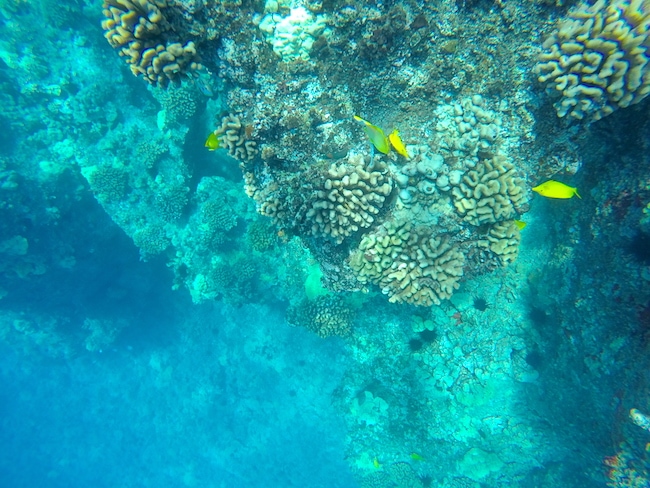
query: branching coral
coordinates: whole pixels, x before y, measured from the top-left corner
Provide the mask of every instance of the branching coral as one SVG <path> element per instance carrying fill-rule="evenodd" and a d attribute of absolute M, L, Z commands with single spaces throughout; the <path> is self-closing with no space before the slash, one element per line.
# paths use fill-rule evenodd
<path fill-rule="evenodd" d="M 216 199 L 208 201 L 201 206 L 200 213 L 201 217 L 199 229 L 200 231 L 199 238 L 203 245 L 209 248 L 215 245 L 220 245 L 225 241 L 227 232 L 234 228 L 237 224 L 237 216 L 234 210 L 229 206 L 227 202 L 219 201 Z"/>
<path fill-rule="evenodd" d="M 246 232 L 248 241 L 253 249 L 260 252 L 266 251 L 272 248 L 278 242 L 278 237 L 276 234 L 275 227 L 271 221 L 260 216 L 260 217 L 249 224 Z"/>
<path fill-rule="evenodd" d="M 544 43 L 544 51 L 536 68 L 539 75 L 539 81 L 560 92 L 563 96 L 555 105 L 559 117 L 569 116 L 578 119 L 588 118 L 598 120 L 616 110 L 640 102 L 650 91 L 650 70 L 648 66 L 650 43 L 650 0 L 598 0 L 594 5 L 582 4 L 572 10 L 567 17 Z"/>
<path fill-rule="evenodd" d="M 106 38 L 113 47 L 120 50 L 120 55 L 126 57 L 126 62 L 130 65 L 132 73 L 136 76 L 142 75 L 151 84 L 166 87 L 170 81 L 177 82 L 191 71 L 201 69 L 194 42 L 188 41 L 184 43 L 173 39 L 174 32 L 163 12 L 168 6 L 166 0 L 105 0 L 103 12 L 106 18 L 102 23 Z"/>
<path fill-rule="evenodd" d="M 221 126 L 213 132 L 219 139 L 223 146 L 227 148 L 229 155 L 242 162 L 246 162 L 252 160 L 258 153 L 256 142 L 249 139 L 247 135 L 246 130 L 238 116 L 230 114 L 223 117 Z"/>
<path fill-rule="evenodd" d="M 340 297 L 327 295 L 318 297 L 314 300 L 305 300 L 297 306 L 289 308 L 287 315 L 287 319 L 289 323 L 295 326 L 302 326 L 322 337 L 327 337 L 335 335 L 344 337 L 350 335 L 352 329 L 351 322 L 351 310 Z"/>
<path fill-rule="evenodd" d="M 126 193 L 128 179 L 127 174 L 124 170 L 109 166 L 93 166 L 86 169 L 83 173 L 87 179 L 92 190 L 98 200 L 103 203 L 113 203 L 122 199 Z"/>
<path fill-rule="evenodd" d="M 195 113 L 199 104 L 199 94 L 197 90 L 184 86 L 179 87 L 171 87 L 165 91 L 156 91 L 157 96 L 165 113 L 165 120 L 166 124 L 171 124 L 186 121 L 192 117 Z"/>
<path fill-rule="evenodd" d="M 188 202 L 188 198 L 189 188 L 180 184 L 171 184 L 169 185 L 156 185 L 160 187 L 156 193 L 154 201 L 154 205 L 160 217 L 166 222 L 173 222 L 180 218 L 184 209 Z"/>
<path fill-rule="evenodd" d="M 137 230 L 136 230 L 132 237 L 135 245 L 139 248 L 141 253 L 144 257 L 156 255 L 161 253 L 169 246 L 170 242 L 165 233 L 164 228 L 160 225 L 147 225 Z"/>
<path fill-rule="evenodd" d="M 453 186 L 452 193 L 455 207 L 464 220 L 475 225 L 497 222 L 514 218 L 518 213 L 522 213 L 527 202 L 527 198 L 522 179 L 518 177 L 513 165 L 505 160 L 504 156 L 497 156 L 490 160 L 483 160 L 476 167 L 457 180 L 450 178 L 450 182 Z"/>
<path fill-rule="evenodd" d="M 357 279 L 363 283 L 372 283 L 380 286 L 383 293 L 388 295 L 391 302 L 402 302 L 425 306 L 430 306 L 450 297 L 459 285 L 459 281 L 463 274 L 464 256 L 447 235 L 433 235 L 432 229 L 423 227 L 415 228 L 409 223 L 397 224 L 389 220 L 375 231 L 365 235 L 358 248 L 350 257 L 350 265 L 357 275 Z"/>

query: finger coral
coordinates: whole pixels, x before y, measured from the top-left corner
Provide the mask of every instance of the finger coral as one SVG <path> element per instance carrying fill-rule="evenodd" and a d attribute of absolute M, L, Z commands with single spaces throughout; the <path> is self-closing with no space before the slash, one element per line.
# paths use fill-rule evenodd
<path fill-rule="evenodd" d="M 592 5 L 581 4 L 568 13 L 568 18 L 560 22 L 557 28 L 543 44 L 544 51 L 536 68 L 539 81 L 547 84 L 549 91 L 561 93 L 561 99 L 554 104 L 559 117 L 567 115 L 576 119 L 598 120 L 616 110 L 640 102 L 650 91 L 650 71 L 648 67 L 650 18 L 650 2 L 646 0 L 599 0 Z"/>
<path fill-rule="evenodd" d="M 104 0 L 103 13 L 106 18 L 102 23 L 106 38 L 113 48 L 120 49 L 120 55 L 125 57 L 135 77 L 141 75 L 152 85 L 166 87 L 170 81 L 177 82 L 190 71 L 201 69 L 194 42 L 188 41 L 184 43 L 177 39 L 173 39 L 173 30 L 163 12 L 168 5 L 166 0 Z"/>
<path fill-rule="evenodd" d="M 464 256 L 447 235 L 434 235 L 431 228 L 424 227 L 416 228 L 408 223 L 397 223 L 390 221 L 385 223 L 375 231 L 365 235 L 358 248 L 350 256 L 350 266 L 356 274 L 359 282 L 377 284 L 391 302 L 415 304 L 428 307 L 450 297 L 459 286 L 459 281 L 463 274 Z"/>
<path fill-rule="evenodd" d="M 454 206 L 464 220 L 474 225 L 497 222 L 510 219 L 523 212 L 527 199 L 523 180 L 519 178 L 513 165 L 502 156 L 497 156 L 490 160 L 482 160 L 476 167 L 457 179 L 450 181 L 453 186 L 452 193 Z"/>

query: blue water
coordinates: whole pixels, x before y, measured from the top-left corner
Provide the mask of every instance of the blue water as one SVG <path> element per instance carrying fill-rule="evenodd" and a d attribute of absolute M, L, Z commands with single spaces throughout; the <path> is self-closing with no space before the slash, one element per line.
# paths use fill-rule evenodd
<path fill-rule="evenodd" d="M 342 455 L 345 432 L 328 399 L 342 375 L 340 342 L 325 344 L 305 330 L 287 327 L 280 312 L 256 305 L 235 309 L 218 304 L 195 306 L 184 296 L 172 295 L 153 266 L 132 260 L 121 278 L 147 283 L 147 287 L 128 287 L 129 296 L 115 301 L 96 299 L 95 309 L 107 304 L 115 307 L 112 317 L 129 317 L 129 331 L 107 349 L 92 355 L 75 352 L 65 357 L 38 357 L 38 351 L 2 344 L 2 455 L 0 463 L 0 485 L 10 487 L 55 486 L 354 486 Z M 77 289 L 67 289 L 70 301 L 89 299 Z M 32 311 L 43 323 L 55 318 Z M 5 312 L 4 320 L 16 319 L 21 314 Z M 108 275 L 106 281 L 118 286 Z M 100 272 L 92 280 L 103 279 Z"/>

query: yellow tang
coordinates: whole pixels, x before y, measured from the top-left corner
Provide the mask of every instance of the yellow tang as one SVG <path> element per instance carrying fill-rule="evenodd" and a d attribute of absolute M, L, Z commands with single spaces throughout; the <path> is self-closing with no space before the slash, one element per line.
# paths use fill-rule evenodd
<path fill-rule="evenodd" d="M 391 144 L 396 151 L 398 153 L 408 159 L 410 157 L 404 144 L 399 135 L 399 132 L 396 128 L 388 137 Z"/>
<path fill-rule="evenodd" d="M 569 186 L 557 181 L 549 180 L 531 189 L 544 197 L 558 199 L 570 199 L 575 195 L 581 198 L 578 193 L 577 188 Z"/>
<path fill-rule="evenodd" d="M 527 224 L 526 222 L 519 220 L 514 220 L 515 225 L 517 226 L 519 230 L 521 230 L 525 228 Z"/>
<path fill-rule="evenodd" d="M 373 460 L 373 466 L 377 469 L 381 468 L 381 466 L 382 466 L 377 457 L 376 456 Z"/>
<path fill-rule="evenodd" d="M 424 461 L 424 457 L 419 454 L 415 452 L 414 452 L 410 454 L 410 456 L 413 460 L 418 461 Z"/>
<path fill-rule="evenodd" d="M 205 147 L 210 151 L 214 151 L 220 147 L 220 142 L 218 137 L 213 131 L 208 137 L 205 143 Z"/>
<path fill-rule="evenodd" d="M 361 122 L 365 125 L 364 129 L 370 141 L 378 151 L 387 155 L 390 151 L 390 147 L 388 139 L 385 135 L 382 129 L 355 115 L 354 117 L 357 121 Z"/>

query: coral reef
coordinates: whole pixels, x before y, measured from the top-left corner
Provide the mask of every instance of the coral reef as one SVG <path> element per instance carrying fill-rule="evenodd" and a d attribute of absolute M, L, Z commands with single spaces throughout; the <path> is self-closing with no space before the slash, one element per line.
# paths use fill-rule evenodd
<path fill-rule="evenodd" d="M 514 221 L 498 222 L 491 226 L 484 240 L 479 241 L 479 246 L 487 248 L 498 256 L 499 260 L 502 265 L 506 265 L 516 260 L 519 250 L 519 244 L 521 239 L 519 228 Z"/>
<path fill-rule="evenodd" d="M 452 194 L 454 198 L 454 205 L 463 219 L 474 225 L 497 222 L 510 219 L 519 213 L 523 213 L 527 202 L 527 195 L 521 178 L 517 176 L 517 172 L 513 165 L 505 160 L 505 156 L 496 156 L 490 160 L 482 160 L 475 169 L 469 171 L 464 175 L 450 178 L 450 184 L 453 185 Z"/>
<path fill-rule="evenodd" d="M 350 257 L 350 265 L 360 282 L 377 284 L 383 293 L 388 295 L 391 302 L 408 303 L 425 306 L 440 304 L 441 300 L 448 299 L 459 286 L 459 281 L 463 274 L 464 256 L 447 235 L 435 235 L 432 228 L 415 228 L 409 223 L 397 224 L 391 221 L 364 236 L 358 248 Z"/>
<path fill-rule="evenodd" d="M 115 321 L 86 318 L 82 326 L 83 330 L 88 331 L 88 335 L 84 342 L 85 348 L 91 352 L 101 352 L 108 347 L 112 345 L 123 328 L 125 328 L 128 324 L 126 320 L 119 320 Z"/>
<path fill-rule="evenodd" d="M 158 115 L 165 118 L 162 124 L 159 120 L 159 125 L 167 126 L 185 122 L 191 118 L 196 113 L 201 101 L 200 96 L 197 90 L 191 87 L 185 86 L 177 87 L 172 85 L 166 90 L 158 90 L 154 92 L 160 102 L 165 116 Z"/>
<path fill-rule="evenodd" d="M 275 219 L 280 226 L 302 235 L 330 238 L 338 244 L 359 231 L 370 227 L 382 209 L 392 191 L 393 186 L 390 176 L 381 171 L 379 167 L 369 171 L 365 168 L 369 165 L 362 156 L 351 154 L 348 159 L 327 165 L 320 164 L 306 173 L 284 181 L 284 186 L 276 185 L 268 192 L 256 192 L 253 186 L 249 184 L 249 190 L 260 204 L 260 212 Z"/>
<path fill-rule="evenodd" d="M 298 305 L 290 307 L 287 313 L 287 320 L 291 325 L 303 327 L 315 333 L 321 337 L 339 336 L 346 337 L 350 335 L 352 331 L 352 312 L 350 307 L 346 303 L 344 299 L 339 296 L 319 296 L 312 300 L 303 300 Z"/>
<path fill-rule="evenodd" d="M 128 177 L 127 173 L 122 169 L 109 166 L 104 166 L 98 167 L 97 166 L 86 168 L 85 173 L 91 188 L 96 197 L 103 202 L 115 202 L 121 200 L 125 195 L 127 189 Z"/>
<path fill-rule="evenodd" d="M 322 35 L 326 35 L 326 17 L 322 14 L 314 15 L 302 6 L 290 9 L 289 15 L 283 16 L 277 13 L 277 2 L 275 8 L 267 4 L 268 13 L 260 21 L 259 28 L 264 34 L 267 41 L 272 46 L 273 50 L 283 61 L 288 62 L 299 60 L 308 61 L 310 57 L 310 52 L 317 39 Z"/>
<path fill-rule="evenodd" d="M 257 143 L 248 137 L 246 127 L 242 125 L 241 120 L 236 115 L 228 114 L 222 118 L 221 124 L 213 133 L 218 137 L 220 142 L 227 150 L 229 155 L 242 162 L 250 161 L 258 154 Z"/>
<path fill-rule="evenodd" d="M 340 366 L 339 376 L 312 397 L 333 406 L 347 425 L 345 463 L 364 486 L 494 486 L 517 482 L 532 486 L 591 486 L 603 483 L 602 468 L 588 462 L 606 457 L 611 485 L 647 482 L 645 414 L 627 417 L 630 406 L 649 411 L 645 376 L 650 324 L 648 245 L 650 186 L 647 176 L 649 125 L 639 106 L 588 128 L 559 123 L 529 72 L 538 52 L 537 36 L 562 10 L 535 2 L 385 2 L 297 0 L 107 1 L 107 34 L 136 72 L 165 90 L 136 83 L 93 29 L 91 6 L 86 4 L 72 23 L 39 14 L 56 4 L 9 0 L 0 6 L 0 120 L 5 128 L 0 137 L 0 266 L 1 340 L 29 351 L 59 348 L 58 356 L 86 354 L 104 349 L 132 370 L 166 384 L 186 385 L 168 430 L 176 440 L 179 423 L 229 408 L 213 399 L 239 396 L 247 413 L 281 399 L 281 409 L 307 398 L 321 367 Z M 617 108 L 644 94 L 646 65 L 641 65 L 647 2 L 602 2 L 572 10 L 566 30 L 578 40 L 561 39 L 559 28 L 539 75 L 552 75 L 555 61 L 565 72 L 544 81 L 554 95 L 571 97 L 565 117 L 593 120 L 608 112 L 570 83 L 588 84 L 587 61 L 604 56 L 593 76 L 604 77 L 603 107 Z M 225 303 L 194 308 L 190 320 L 173 320 L 166 314 L 131 313 L 120 306 L 107 314 L 62 312 L 121 294 L 127 281 L 150 291 L 140 272 L 159 268 L 168 265 L 174 284 L 197 303 L 214 300 Z M 533 212 L 521 234 L 516 220 L 528 209 L 527 185 L 554 175 L 580 188 L 585 200 L 546 201 L 535 196 Z M 33 313 L 19 302 L 20 286 L 53 290 L 38 306 L 98 281 L 97 295 L 64 296 L 55 322 Z M 409 153 L 378 154 L 352 116 L 362 116 L 388 134 L 397 129 Z M 84 282 L 75 278 L 95 268 L 101 243 L 108 243 L 116 260 L 119 290 L 104 285 L 115 273 Z M 269 384 L 248 395 L 222 373 L 237 359 L 252 380 Z M 287 308 L 290 321 L 321 336 L 345 335 L 324 345 L 302 331 L 284 328 L 270 314 Z M 210 478 L 210 466 L 188 463 L 172 470 L 189 483 Z M 120 236 L 104 212 L 133 240 L 144 260 L 159 255 L 153 262 L 130 269 L 136 253 L 124 237 L 118 254 L 112 246 Z M 173 327 L 172 339 L 142 355 L 129 344 L 150 340 L 147 318 L 157 338 Z M 121 345 L 113 342 L 121 322 L 112 313 L 141 318 Z M 223 151 L 208 152 L 202 145 L 215 120 Z M 177 69 L 158 60 L 193 43 L 197 54 L 183 50 Z M 358 288 L 380 289 L 394 302 L 422 307 L 396 306 L 379 294 L 345 294 Z M 200 363 L 215 366 L 203 383 L 190 373 Z M 248 429 L 250 445 L 270 439 L 263 429 Z M 243 197 L 237 166 L 225 153 L 239 161 L 251 199 Z M 263 472 L 281 485 L 279 467 L 287 458 Z M 304 419 L 308 422 L 321 406 L 308 405 Z M 312 478 L 284 483 L 299 486 L 318 484 Z M 611 440 L 628 436 L 629 445 L 612 446 Z M 200 54 L 206 71 L 191 69 Z M 179 296 L 174 308 L 187 309 L 186 298 Z M 251 319 L 252 308 L 264 315 L 262 323 Z M 93 368 L 111 358 L 95 354 Z M 136 303 L 141 295 L 129 295 L 120 303 Z M 36 43 L 34 25 L 45 26 Z M 155 427 L 164 433 L 164 414 Z M 296 362 L 278 354 L 284 348 Z M 267 361 L 268 377 L 259 369 Z"/>
<path fill-rule="evenodd" d="M 170 245 L 170 241 L 167 237 L 163 227 L 159 225 L 147 225 L 135 231 L 132 237 L 135 245 L 141 250 L 141 252 L 145 257 L 152 256 L 162 253 Z"/>
<path fill-rule="evenodd" d="M 252 222 L 247 229 L 247 237 L 250 244 L 255 251 L 262 252 L 267 251 L 277 244 L 278 240 L 278 236 L 276 232 L 275 227 L 272 222 L 261 217 L 259 219 Z"/>
<path fill-rule="evenodd" d="M 649 4 L 647 0 L 599 0 L 592 5 L 583 3 L 575 7 L 568 13 L 568 17 L 559 23 L 556 30 L 543 43 L 544 51 L 536 68 L 539 75 L 539 81 L 548 85 L 549 92 L 561 94 L 561 99 L 554 104 L 559 117 L 568 116 L 577 119 L 598 120 L 619 108 L 624 108 L 642 101 L 650 92 L 650 70 L 648 63 L 650 44 L 648 29 L 650 22 Z"/>
<path fill-rule="evenodd" d="M 105 0 L 103 13 L 106 18 L 102 23 L 106 38 L 113 48 L 120 49 L 120 55 L 125 58 L 135 76 L 141 75 L 152 85 L 166 87 L 170 82 L 178 82 L 192 71 L 201 70 L 194 41 L 178 42 L 171 41 L 175 31 L 165 16 L 164 11 L 168 6 L 167 0 Z"/>

